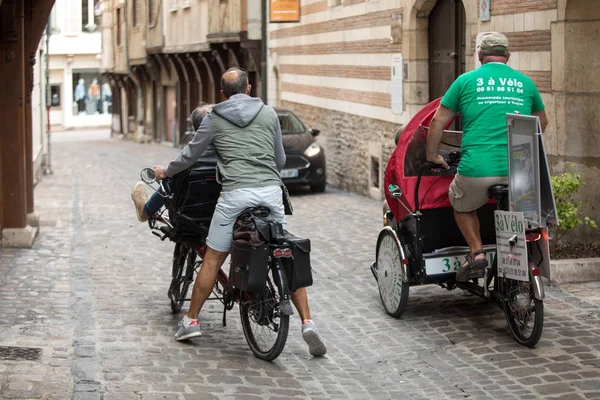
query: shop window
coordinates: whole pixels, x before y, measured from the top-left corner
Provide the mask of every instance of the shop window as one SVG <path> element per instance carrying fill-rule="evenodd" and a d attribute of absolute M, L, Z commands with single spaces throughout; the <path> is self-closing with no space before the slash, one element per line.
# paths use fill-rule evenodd
<path fill-rule="evenodd" d="M 98 70 L 88 69 L 82 69 L 80 70 L 73 70 L 73 84 L 74 114 L 82 116 L 90 115 L 107 114 L 111 113 L 112 103 L 112 91 L 109 84 L 103 81 L 102 77 Z"/>
<path fill-rule="evenodd" d="M 60 99 L 61 86 L 59 85 L 50 85 L 50 105 L 53 107 L 59 107 L 61 106 Z"/>

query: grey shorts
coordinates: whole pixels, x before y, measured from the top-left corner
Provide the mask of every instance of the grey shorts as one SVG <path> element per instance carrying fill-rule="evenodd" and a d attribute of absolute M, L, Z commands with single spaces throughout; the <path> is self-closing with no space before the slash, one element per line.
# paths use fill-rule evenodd
<path fill-rule="evenodd" d="M 508 179 L 506 176 L 502 177 L 466 177 L 457 173 L 450 185 L 449 190 L 449 199 L 454 209 L 458 212 L 470 212 L 478 209 L 484 205 L 489 201 L 488 194 L 488 190 L 490 186 L 498 184 L 508 184 Z"/>
<path fill-rule="evenodd" d="M 222 192 L 219 198 L 212 218 L 208 236 L 206 242 L 211 249 L 221 252 L 228 252 L 231 247 L 233 226 L 238 216 L 247 208 L 263 206 L 271 210 L 270 217 L 272 220 L 280 222 L 285 225 L 285 217 L 281 187 L 277 186 L 269 186 L 258 188 L 243 188 Z"/>

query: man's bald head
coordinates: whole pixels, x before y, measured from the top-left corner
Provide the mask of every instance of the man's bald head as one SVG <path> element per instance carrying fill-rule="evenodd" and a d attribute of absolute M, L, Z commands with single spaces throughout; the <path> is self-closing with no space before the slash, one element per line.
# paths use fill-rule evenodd
<path fill-rule="evenodd" d="M 246 72 L 238 68 L 231 68 L 223 74 L 221 81 L 221 90 L 224 97 L 228 98 L 236 94 L 249 94 L 251 87 L 248 83 L 248 77 Z"/>

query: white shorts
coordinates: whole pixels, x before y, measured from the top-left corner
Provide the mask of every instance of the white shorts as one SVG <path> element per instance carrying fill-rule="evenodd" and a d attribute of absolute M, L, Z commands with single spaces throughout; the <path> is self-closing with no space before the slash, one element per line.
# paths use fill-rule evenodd
<path fill-rule="evenodd" d="M 257 188 L 242 188 L 224 192 L 221 193 L 212 218 L 206 243 L 212 249 L 221 252 L 227 252 L 231 249 L 233 226 L 236 219 L 245 209 L 262 206 L 270 209 L 270 214 L 269 219 L 282 223 L 285 227 L 285 217 L 281 187 L 277 186 L 269 186 Z"/>

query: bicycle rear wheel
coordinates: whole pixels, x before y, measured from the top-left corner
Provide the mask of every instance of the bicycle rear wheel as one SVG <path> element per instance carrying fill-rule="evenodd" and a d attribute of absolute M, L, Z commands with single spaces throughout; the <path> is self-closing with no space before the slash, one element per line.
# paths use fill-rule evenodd
<path fill-rule="evenodd" d="M 285 315 L 281 309 L 281 303 L 285 298 L 289 298 L 286 277 L 281 263 L 272 259 L 269 263 L 265 289 L 260 293 L 245 293 L 239 307 L 242 326 L 247 343 L 256 357 L 267 361 L 271 361 L 277 358 L 283 350 L 287 339 L 289 326 L 289 315 Z"/>
<path fill-rule="evenodd" d="M 543 301 L 535 298 L 531 282 L 523 282 L 511 279 L 504 278 L 502 281 L 502 293 L 506 296 L 507 300 L 504 304 L 504 311 L 506 319 L 512 334 L 515 340 L 522 345 L 532 348 L 537 344 L 542 334 L 544 309 Z"/>
<path fill-rule="evenodd" d="M 173 313 L 177 313 L 181 310 L 186 299 L 190 284 L 193 282 L 193 278 L 194 266 L 196 258 L 196 253 L 192 247 L 178 242 L 175 247 L 173 260 L 172 273 L 172 280 L 168 292 L 168 296 L 171 301 L 171 308 Z"/>

